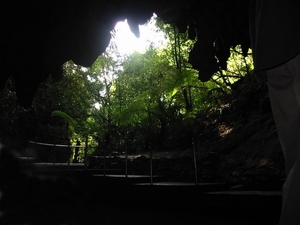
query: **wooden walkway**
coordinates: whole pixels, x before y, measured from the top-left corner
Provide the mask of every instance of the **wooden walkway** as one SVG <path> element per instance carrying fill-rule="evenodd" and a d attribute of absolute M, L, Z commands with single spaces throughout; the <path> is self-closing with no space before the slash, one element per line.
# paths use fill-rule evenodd
<path fill-rule="evenodd" d="M 44 186 L 44 192 L 39 191 L 34 194 L 28 195 L 21 194 L 17 199 L 14 209 L 22 209 L 11 213 L 5 219 L 15 222 L 9 224 L 30 224 L 29 218 L 36 222 L 36 217 L 46 220 L 53 219 L 59 222 L 52 224 L 80 224 L 90 225 L 97 224 L 139 224 L 191 224 L 214 225 L 224 224 L 239 225 L 274 225 L 278 223 L 281 207 L 281 192 L 275 191 L 243 190 L 231 190 L 227 184 L 221 183 L 200 183 L 196 184 L 192 182 L 169 182 L 162 176 L 157 175 L 152 177 L 152 184 L 150 175 L 132 175 L 116 174 L 103 174 L 103 170 L 91 169 L 85 169 L 82 164 L 73 164 L 69 171 L 66 164 L 54 163 L 41 163 L 36 165 L 38 174 L 66 176 L 68 180 L 58 179 L 63 183 L 51 183 Z M 73 218 L 77 220 L 73 223 L 66 222 Z M 109 222 L 103 223 L 104 217 Z M 26 185 L 31 188 L 35 186 Z M 51 211 L 53 215 L 49 216 Z"/>

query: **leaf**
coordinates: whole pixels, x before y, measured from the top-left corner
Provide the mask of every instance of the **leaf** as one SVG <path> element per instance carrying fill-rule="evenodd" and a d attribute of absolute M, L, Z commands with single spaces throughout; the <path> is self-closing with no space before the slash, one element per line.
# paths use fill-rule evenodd
<path fill-rule="evenodd" d="M 57 116 L 60 117 L 64 119 L 70 124 L 74 126 L 76 125 L 76 121 L 70 116 L 66 113 L 58 110 L 54 111 L 51 113 L 52 118 L 53 116 Z"/>

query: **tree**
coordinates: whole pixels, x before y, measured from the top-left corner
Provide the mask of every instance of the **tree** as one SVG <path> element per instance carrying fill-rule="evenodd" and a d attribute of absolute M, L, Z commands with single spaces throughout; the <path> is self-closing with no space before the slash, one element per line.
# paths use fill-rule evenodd
<path fill-rule="evenodd" d="M 27 138 L 32 132 L 30 120 L 31 118 L 31 112 L 29 109 L 25 109 L 18 104 L 16 99 L 15 84 L 14 79 L 11 78 L 6 81 L 4 89 L 0 93 L 0 124 L 1 122 L 0 131 L 0 143 L 5 144 L 13 145 L 14 149 L 22 151 L 27 144 Z"/>
<path fill-rule="evenodd" d="M 76 65 L 71 61 L 64 64 L 63 69 L 64 72 L 61 80 L 57 81 L 50 76 L 48 80 L 41 85 L 33 102 L 33 111 L 36 125 L 34 129 L 36 133 L 29 139 L 49 143 L 70 144 L 75 144 L 77 139 L 84 140 L 88 131 L 86 123 L 89 116 L 91 102 L 89 98 L 89 94 L 86 89 L 85 80 L 81 73 L 82 67 Z M 51 115 L 60 115 L 55 117 Z M 72 129 L 69 128 L 72 123 Z M 71 120 L 77 123 L 70 122 Z"/>

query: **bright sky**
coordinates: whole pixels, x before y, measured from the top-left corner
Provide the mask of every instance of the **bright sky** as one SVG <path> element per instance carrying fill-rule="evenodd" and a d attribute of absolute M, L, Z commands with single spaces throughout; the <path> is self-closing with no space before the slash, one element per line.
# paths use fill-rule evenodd
<path fill-rule="evenodd" d="M 156 47 L 162 47 L 166 46 L 168 40 L 164 37 L 164 33 L 158 29 L 155 25 L 155 21 L 156 15 L 154 15 L 149 22 L 144 25 L 139 25 L 140 33 L 140 38 L 136 38 L 134 34 L 130 30 L 127 20 L 123 21 L 117 23 L 115 27 L 115 36 L 111 38 L 111 42 L 115 42 L 117 46 L 118 51 L 121 56 L 128 55 L 136 51 L 142 53 L 146 51 L 148 47 L 152 44 Z M 99 109 L 101 104 L 95 103 L 95 108 Z M 108 53 L 113 54 L 114 53 Z"/>
<path fill-rule="evenodd" d="M 139 26 L 140 30 L 140 38 L 136 38 L 135 36 L 130 30 L 127 20 L 119 22 L 115 25 L 116 34 L 112 41 L 116 42 L 118 47 L 119 53 L 124 54 L 129 54 L 135 51 L 141 52 L 142 53 L 149 47 L 151 43 L 158 47 L 166 45 L 167 41 L 164 37 L 164 33 L 160 31 L 157 31 L 157 28 L 155 26 L 155 18 L 156 16 L 154 15 L 147 24 Z"/>

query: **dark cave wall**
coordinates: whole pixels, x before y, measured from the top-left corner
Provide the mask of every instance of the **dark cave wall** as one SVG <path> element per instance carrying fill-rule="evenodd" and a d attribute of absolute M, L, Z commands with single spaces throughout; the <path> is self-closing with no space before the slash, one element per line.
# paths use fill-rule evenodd
<path fill-rule="evenodd" d="M 154 1 L 148 0 L 144 1 L 130 0 L 125 1 L 115 0 L 108 1 L 102 0 L 92 0 L 87 1 L 75 0 L 58 2 L 52 1 L 44 1 L 18 2 L 5 1 L 0 11 L 2 32 L 0 46 L 0 63 L 2 70 L 0 81 L 0 90 L 2 90 L 8 77 L 14 77 L 18 102 L 23 106 L 30 107 L 32 99 L 40 83 L 51 74 L 58 77 L 61 75 L 61 65 L 71 59 L 74 63 L 84 66 L 90 66 L 98 56 L 104 52 L 110 40 L 110 32 L 118 21 L 127 19 L 132 31 L 139 37 L 138 24 L 143 24 L 155 13 L 166 22 L 175 25 L 181 33 L 189 29 L 190 37 L 194 39 L 197 35 L 198 40 L 190 55 L 190 61 L 194 68 L 199 70 L 199 80 L 206 81 L 219 67 L 226 68 L 226 60 L 229 55 L 229 48 L 238 44 L 242 44 L 243 50 L 247 50 L 249 46 L 248 27 L 248 1 L 229 0 L 225 2 L 220 0 L 212 1 L 198 1 L 194 0 L 180 1 L 172 1 L 168 0 Z"/>

